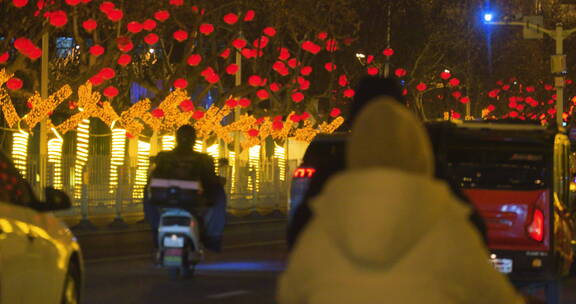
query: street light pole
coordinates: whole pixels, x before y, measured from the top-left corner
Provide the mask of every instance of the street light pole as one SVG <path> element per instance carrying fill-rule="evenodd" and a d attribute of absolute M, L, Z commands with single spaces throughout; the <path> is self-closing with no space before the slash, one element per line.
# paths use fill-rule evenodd
<path fill-rule="evenodd" d="M 558 128 L 563 127 L 564 99 L 564 85 L 565 87 L 564 75 L 566 72 L 566 59 L 563 48 L 563 44 L 564 40 L 576 32 L 576 27 L 568 30 L 564 30 L 562 23 L 557 23 L 555 30 L 548 30 L 537 24 L 533 24 L 528 22 L 519 22 L 515 21 L 511 22 L 493 22 L 491 17 L 487 19 L 485 15 L 485 22 L 490 25 L 502 25 L 521 26 L 540 33 L 546 34 L 555 41 L 555 55 L 552 56 L 551 71 L 555 77 L 554 81 L 557 92 L 556 105 L 556 121 Z"/>

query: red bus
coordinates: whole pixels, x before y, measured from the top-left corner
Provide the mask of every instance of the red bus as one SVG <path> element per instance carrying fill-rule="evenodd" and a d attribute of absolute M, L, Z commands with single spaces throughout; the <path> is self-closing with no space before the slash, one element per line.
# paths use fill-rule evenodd
<path fill-rule="evenodd" d="M 491 260 L 496 268 L 507 275 L 518 286 L 541 284 L 545 287 L 548 303 L 559 303 L 559 280 L 569 272 L 573 257 L 572 243 L 573 236 L 570 200 L 570 143 L 566 134 L 537 125 L 485 123 L 440 124 L 428 124 L 438 161 L 446 165 L 446 171 L 463 194 L 475 205 L 486 224 L 488 246 L 491 252 Z"/>

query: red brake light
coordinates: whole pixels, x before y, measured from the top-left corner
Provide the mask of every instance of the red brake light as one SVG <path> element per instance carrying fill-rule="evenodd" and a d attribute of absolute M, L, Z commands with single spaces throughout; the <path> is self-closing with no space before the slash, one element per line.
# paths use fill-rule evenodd
<path fill-rule="evenodd" d="M 544 231 L 544 217 L 543 212 L 539 209 L 535 209 L 533 215 L 532 221 L 528 227 L 527 226 L 527 231 L 530 237 L 531 238 L 539 242 L 543 241 Z"/>
<path fill-rule="evenodd" d="M 310 178 L 315 174 L 316 170 L 313 168 L 298 168 L 294 173 L 293 177 L 296 178 Z"/>

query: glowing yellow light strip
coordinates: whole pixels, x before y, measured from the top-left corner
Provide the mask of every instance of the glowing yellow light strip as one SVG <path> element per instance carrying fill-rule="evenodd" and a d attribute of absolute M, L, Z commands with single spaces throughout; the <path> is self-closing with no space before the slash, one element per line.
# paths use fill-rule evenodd
<path fill-rule="evenodd" d="M 204 145 L 203 141 L 199 140 L 196 140 L 194 147 L 193 146 L 194 151 L 199 152 L 204 152 Z"/>
<path fill-rule="evenodd" d="M 24 178 L 26 178 L 27 164 L 28 143 L 29 135 L 26 131 L 20 130 L 20 131 L 13 133 L 13 137 L 12 158 L 15 166 L 20 172 Z"/>
<path fill-rule="evenodd" d="M 135 179 L 135 183 L 134 187 L 133 196 L 134 199 L 144 199 L 144 193 L 148 178 L 148 172 L 150 164 L 150 152 L 151 144 L 143 141 L 138 141 L 137 167 Z"/>
<path fill-rule="evenodd" d="M 208 154 L 213 157 L 214 161 L 215 172 L 218 173 L 219 171 L 219 163 L 218 161 L 220 157 L 220 145 L 218 144 L 214 144 L 206 149 L 207 154 Z"/>
<path fill-rule="evenodd" d="M 61 137 L 55 137 L 57 138 L 50 139 L 47 144 L 48 146 L 48 163 L 52 165 L 52 186 L 56 189 L 63 189 L 62 170 L 62 153 L 63 141 Z"/>
<path fill-rule="evenodd" d="M 88 160 L 90 123 L 89 119 L 84 119 L 80 124 L 79 122 L 77 129 L 76 158 L 74 176 L 74 196 L 76 199 L 80 199 L 82 195 L 82 191 L 84 168 Z"/>
<path fill-rule="evenodd" d="M 110 170 L 109 187 L 109 193 L 114 193 L 114 190 L 117 189 L 118 184 L 119 180 L 119 167 L 124 165 L 126 145 L 126 129 L 112 129 L 112 137 L 111 160 Z"/>
<path fill-rule="evenodd" d="M 162 151 L 169 151 L 174 149 L 176 145 L 175 136 L 169 135 L 163 135 L 161 139 L 162 147 Z"/>
<path fill-rule="evenodd" d="M 277 164 L 279 171 L 279 177 L 280 181 L 285 181 L 286 179 L 286 150 L 285 148 L 275 144 L 274 153 L 274 157 L 278 160 Z"/>
<path fill-rule="evenodd" d="M 230 176 L 231 182 L 230 180 L 231 190 L 230 188 L 231 193 L 236 193 L 236 181 L 237 183 L 236 176 L 236 153 L 232 151 L 229 151 L 229 156 L 228 154 L 229 161 L 230 167 L 231 165 L 231 172 Z"/>
<path fill-rule="evenodd" d="M 260 155 L 261 145 L 256 145 L 249 148 L 249 163 L 250 171 L 256 174 L 250 175 L 249 178 L 248 188 L 250 191 L 254 191 L 258 192 L 260 189 Z"/>

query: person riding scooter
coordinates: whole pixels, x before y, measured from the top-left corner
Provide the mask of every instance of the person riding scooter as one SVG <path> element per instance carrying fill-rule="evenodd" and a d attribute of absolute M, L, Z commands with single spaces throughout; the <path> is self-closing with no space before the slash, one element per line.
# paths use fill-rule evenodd
<path fill-rule="evenodd" d="M 150 180 L 158 179 L 167 180 L 174 180 L 196 182 L 200 184 L 199 196 L 188 196 L 184 195 L 187 201 L 178 202 L 178 207 L 188 211 L 196 217 L 199 222 L 200 232 L 200 240 L 204 240 L 203 233 L 203 217 L 206 209 L 213 205 L 216 199 L 219 183 L 219 179 L 214 170 L 214 162 L 211 156 L 193 150 L 193 146 L 196 140 L 196 130 L 190 125 L 186 125 L 179 128 L 176 133 L 176 146 L 173 150 L 160 152 L 153 161 L 153 167 L 150 176 Z M 151 190 L 147 195 L 145 202 L 145 209 L 146 217 L 152 227 L 155 249 L 158 244 L 158 231 L 160 216 L 160 205 L 167 203 L 162 200 L 162 193 L 156 194 Z"/>

